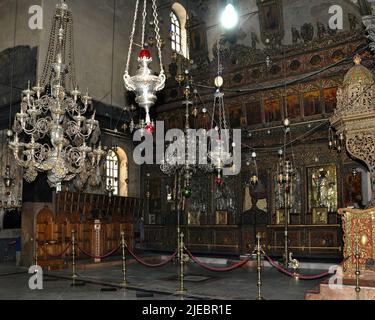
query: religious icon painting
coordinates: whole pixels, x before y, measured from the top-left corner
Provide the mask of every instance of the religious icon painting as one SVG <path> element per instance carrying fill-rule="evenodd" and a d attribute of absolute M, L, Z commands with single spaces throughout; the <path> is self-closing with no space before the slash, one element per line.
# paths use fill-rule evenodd
<path fill-rule="evenodd" d="M 268 99 L 264 101 L 264 107 L 265 119 L 267 123 L 281 120 L 281 110 L 280 101 L 277 97 L 277 99 Z"/>
<path fill-rule="evenodd" d="M 276 224 L 279 225 L 284 225 L 285 223 L 285 210 L 283 208 L 276 210 Z M 290 224 L 290 214 L 288 217 L 288 224 Z"/>
<path fill-rule="evenodd" d="M 191 225 L 200 225 L 200 212 L 188 212 L 188 224 Z"/>
<path fill-rule="evenodd" d="M 257 6 L 258 4 L 260 23 L 262 43 L 269 44 L 270 40 L 272 44 L 280 43 L 284 36 L 285 31 L 284 30 L 283 12 L 282 1 L 276 0 L 257 0 Z"/>
<path fill-rule="evenodd" d="M 325 109 L 325 113 L 333 113 L 337 105 L 337 92 L 338 88 L 337 87 L 335 88 L 328 88 L 324 89 L 324 95 Z"/>
<path fill-rule="evenodd" d="M 292 96 L 287 96 L 285 99 L 285 105 L 288 115 L 289 118 L 291 119 L 296 118 L 301 116 L 300 103 L 300 99 L 298 95 L 290 95 Z"/>
<path fill-rule="evenodd" d="M 247 125 L 257 124 L 262 122 L 262 108 L 261 103 L 258 99 L 257 101 L 253 101 L 248 103 L 246 107 L 246 119 Z"/>
<path fill-rule="evenodd" d="M 323 225 L 328 224 L 328 208 L 313 208 L 312 213 L 312 223 L 315 225 Z"/>
<path fill-rule="evenodd" d="M 313 208 L 327 208 L 329 212 L 336 212 L 338 207 L 337 184 L 337 170 L 335 165 L 324 165 L 326 166 L 314 167 L 308 168 L 308 177 L 309 181 L 308 190 L 309 206 L 309 210 L 311 213 Z"/>
<path fill-rule="evenodd" d="M 216 211 L 216 225 L 227 225 L 228 223 L 228 215 L 227 211 Z"/>
<path fill-rule="evenodd" d="M 320 98 L 320 93 L 317 89 L 317 91 L 308 92 L 304 94 L 303 98 L 304 108 L 304 116 L 310 116 L 314 115 L 319 114 L 322 112 Z"/>

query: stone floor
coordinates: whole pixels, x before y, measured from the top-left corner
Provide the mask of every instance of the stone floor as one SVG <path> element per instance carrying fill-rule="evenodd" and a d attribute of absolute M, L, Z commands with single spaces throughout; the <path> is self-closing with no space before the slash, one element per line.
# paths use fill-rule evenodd
<path fill-rule="evenodd" d="M 120 283 L 122 279 L 122 271 L 120 266 L 79 270 L 79 279 L 85 282 L 84 286 L 71 287 L 70 270 L 49 271 L 44 273 L 43 290 L 32 291 L 28 287 L 28 281 L 30 276 L 25 269 L 14 267 L 8 264 L 0 264 L 0 299 L 12 299 L 33 300 L 37 299 L 68 300 L 76 299 L 89 300 L 161 300 L 180 299 L 182 298 L 173 294 L 179 285 L 177 275 L 179 266 L 171 264 L 161 269 L 149 269 L 134 263 L 128 265 L 128 274 L 129 288 L 125 290 L 121 288 Z M 206 271 L 193 264 L 189 264 L 186 269 L 187 280 L 185 284 L 188 294 L 184 299 L 200 299 L 251 300 L 255 299 L 257 294 L 256 277 L 256 270 L 252 268 L 246 268 L 225 273 Z M 320 281 L 300 281 L 287 277 L 272 268 L 265 268 L 263 274 L 263 283 L 262 294 L 268 300 L 303 300 L 307 291 L 315 289 Z M 304 274 L 317 274 L 323 270 L 300 270 Z"/>

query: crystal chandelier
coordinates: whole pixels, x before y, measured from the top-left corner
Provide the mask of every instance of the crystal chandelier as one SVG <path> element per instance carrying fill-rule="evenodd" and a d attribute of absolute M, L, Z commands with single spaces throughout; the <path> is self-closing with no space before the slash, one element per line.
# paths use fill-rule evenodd
<path fill-rule="evenodd" d="M 81 175 L 87 177 L 89 173 L 96 169 L 105 153 L 99 141 L 100 131 L 98 122 L 95 118 L 95 112 L 91 110 L 92 98 L 87 94 L 81 94 L 76 84 L 74 64 L 73 35 L 73 24 L 72 13 L 63 0 L 56 7 L 56 11 L 53 20 L 46 61 L 40 80 L 35 87 L 24 90 L 22 97 L 20 112 L 16 114 L 13 128 L 14 138 L 8 143 L 18 164 L 25 169 L 24 177 L 27 182 L 34 182 L 39 172 L 46 172 L 49 185 L 60 190 L 63 181 L 70 181 Z M 70 85 L 73 90 L 69 93 L 64 85 L 68 85 L 67 80 L 70 80 Z"/>
<path fill-rule="evenodd" d="M 155 75 L 149 66 L 152 61 L 151 53 L 145 41 L 145 36 L 147 13 L 147 0 L 144 0 L 142 16 L 142 29 L 141 50 L 138 57 L 138 69 L 135 75 L 131 76 L 129 73 L 130 67 L 130 60 L 132 55 L 134 43 L 134 38 L 137 26 L 137 21 L 140 9 L 140 0 L 136 0 L 135 12 L 134 17 L 126 66 L 124 77 L 124 81 L 126 89 L 131 92 L 134 92 L 136 97 L 135 100 L 138 105 L 145 110 L 146 116 L 142 125 L 147 131 L 152 133 L 154 130 L 154 124 L 151 120 L 150 113 L 150 109 L 155 103 L 157 99 L 156 93 L 164 89 L 166 79 L 162 59 L 162 43 L 160 35 L 159 21 L 157 11 L 156 0 L 152 0 L 153 25 L 156 37 L 156 44 L 160 66 L 160 71 L 159 75 Z"/>

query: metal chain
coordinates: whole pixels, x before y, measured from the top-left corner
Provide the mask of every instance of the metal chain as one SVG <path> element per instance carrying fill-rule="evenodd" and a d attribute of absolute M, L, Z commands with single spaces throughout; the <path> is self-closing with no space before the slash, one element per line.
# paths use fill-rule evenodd
<path fill-rule="evenodd" d="M 68 20 L 65 16 L 63 22 L 63 30 L 64 34 L 63 39 L 61 53 L 62 51 L 63 63 L 65 64 L 67 63 L 66 58 L 66 48 L 68 25 Z M 62 84 L 65 88 L 66 84 L 66 74 L 65 72 L 62 76 Z"/>
<path fill-rule="evenodd" d="M 77 84 L 76 76 L 75 63 L 75 57 L 74 36 L 73 31 L 74 29 L 72 12 L 69 12 L 69 35 L 68 33 L 69 40 L 68 38 L 69 44 L 69 53 L 68 51 L 69 57 L 70 75 L 71 85 L 71 89 L 75 88 Z"/>
<path fill-rule="evenodd" d="M 136 27 L 137 18 L 138 16 L 139 0 L 136 0 L 135 10 L 133 23 L 132 30 L 130 37 L 130 43 L 127 60 L 125 72 L 125 76 L 129 74 L 130 60 L 132 52 L 134 40 L 135 31 Z"/>
<path fill-rule="evenodd" d="M 220 53 L 220 42 L 218 41 L 220 41 L 218 38 L 217 43 L 217 64 L 218 62 L 217 69 L 218 67 L 217 72 L 217 76 L 221 76 L 222 72 L 221 68 Z"/>
<path fill-rule="evenodd" d="M 143 48 L 145 44 L 145 32 L 146 26 L 147 10 L 147 0 L 144 0 L 144 4 L 142 18 L 143 16 L 142 27 L 142 42 L 141 44 Z"/>
<path fill-rule="evenodd" d="M 214 122 L 216 107 L 216 99 L 215 97 L 213 105 L 213 109 L 211 121 L 211 129 L 214 129 Z"/>
<path fill-rule="evenodd" d="M 226 112 L 224 100 L 222 97 L 222 110 L 223 116 L 222 114 L 223 120 L 223 125 L 224 129 L 229 129 L 226 116 Z"/>
<path fill-rule="evenodd" d="M 51 69 L 50 67 L 53 62 L 53 61 L 55 54 L 56 32 L 57 23 L 58 19 L 55 15 L 52 20 L 52 26 L 50 36 L 49 43 L 45 60 L 42 73 L 40 77 L 40 81 L 42 86 L 46 86 L 48 81 L 50 81 L 51 75 Z"/>
<path fill-rule="evenodd" d="M 156 0 L 152 0 L 153 13 L 154 21 L 155 32 L 156 36 L 158 53 L 159 54 L 160 66 L 160 74 L 164 74 L 164 69 L 162 59 L 161 40 L 160 33 L 159 22 L 158 18 L 157 9 Z"/>
<path fill-rule="evenodd" d="M 221 124 L 223 124 L 222 119 L 222 99 L 220 95 L 221 95 L 221 92 L 219 92 L 219 98 L 218 96 L 219 101 L 218 106 L 219 104 L 219 122 L 220 138 L 222 134 L 221 130 L 226 128 Z"/>

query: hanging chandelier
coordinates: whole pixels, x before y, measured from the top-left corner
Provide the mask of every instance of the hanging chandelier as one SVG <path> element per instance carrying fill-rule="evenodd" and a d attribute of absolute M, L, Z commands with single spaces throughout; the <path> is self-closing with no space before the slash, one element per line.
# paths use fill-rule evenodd
<path fill-rule="evenodd" d="M 20 195 L 19 196 L 20 186 L 17 182 L 15 171 L 13 173 L 9 164 L 7 164 L 4 171 L 2 168 L 1 173 L 3 174 L 0 181 L 0 209 L 4 208 L 8 210 L 18 208 L 22 206 L 22 201 Z"/>
<path fill-rule="evenodd" d="M 217 172 L 216 184 L 219 186 L 223 184 L 222 175 L 223 169 L 231 164 L 231 160 L 232 154 L 230 151 L 229 143 L 230 143 L 229 131 L 230 129 L 227 122 L 225 105 L 224 100 L 224 94 L 221 89 L 224 82 L 222 77 L 220 75 L 220 70 L 219 75 L 216 77 L 215 82 L 217 89 L 214 95 L 213 111 L 212 112 L 211 129 L 217 132 L 215 137 L 211 137 L 211 150 L 209 154 L 210 161 Z M 234 142 L 231 146 L 234 147 Z"/>
<path fill-rule="evenodd" d="M 195 163 L 189 159 L 191 155 L 193 159 L 197 160 L 199 156 L 197 153 L 199 149 L 198 141 L 195 136 L 191 136 L 189 133 L 190 127 L 190 118 L 191 110 L 196 108 L 191 98 L 192 89 L 193 83 L 189 76 L 188 70 L 185 72 L 186 76 L 184 90 L 184 100 L 182 103 L 185 107 L 185 118 L 184 139 L 179 139 L 176 141 L 172 142 L 174 145 L 170 152 L 166 152 L 164 160 L 160 166 L 160 170 L 166 175 L 171 176 L 178 175 L 184 178 L 182 193 L 185 198 L 189 198 L 192 194 L 191 185 L 191 180 L 193 176 L 201 174 L 211 173 L 214 169 L 210 163 L 205 164 L 201 163 Z M 183 150 L 183 153 L 179 153 L 178 150 Z M 194 95 L 197 89 L 193 89 Z M 195 151 L 195 157 L 193 154 Z"/>
<path fill-rule="evenodd" d="M 23 91 L 20 112 L 16 114 L 13 129 L 8 135 L 14 139 L 8 143 L 17 163 L 25 169 L 24 177 L 27 182 L 34 182 L 39 172 L 46 172 L 50 186 L 60 190 L 63 181 L 70 181 L 82 174 L 86 175 L 97 168 L 105 153 L 99 141 L 100 131 L 99 125 L 91 108 L 92 100 L 88 93 L 82 95 L 76 84 L 74 63 L 73 28 L 73 22 L 72 13 L 63 0 L 57 5 L 53 20 L 46 60 L 40 80 L 36 86 L 31 88 L 29 83 L 28 89 Z M 70 85 L 73 90 L 69 93 L 65 86 Z"/>
<path fill-rule="evenodd" d="M 220 54 L 221 51 L 219 39 L 217 42 L 217 75 L 214 82 L 216 87 L 213 104 L 211 123 L 211 130 L 217 134 L 211 137 L 211 143 L 210 147 L 209 158 L 213 166 L 217 173 L 217 176 L 215 181 L 217 186 L 221 186 L 223 183 L 222 174 L 223 176 L 223 169 L 230 166 L 232 162 L 232 156 L 231 147 L 235 148 L 235 144 L 233 141 L 230 147 L 230 128 L 227 121 L 227 113 L 224 101 L 224 93 L 222 89 L 224 82 L 222 75 L 223 67 L 221 63 Z M 231 168 L 234 169 L 234 164 Z"/>
<path fill-rule="evenodd" d="M 191 84 L 187 80 L 184 89 L 184 95 L 185 99 L 182 103 L 185 107 L 185 117 L 184 138 L 172 142 L 174 147 L 168 152 L 166 152 L 165 157 L 160 166 L 162 172 L 167 175 L 174 175 L 179 171 L 184 173 L 186 181 L 190 181 L 192 176 L 198 173 L 203 173 L 212 172 L 213 168 L 211 164 L 194 163 L 194 161 L 190 161 L 190 156 L 192 160 L 197 160 L 199 156 L 199 146 L 195 136 L 191 136 L 189 133 L 190 127 L 190 120 L 191 108 L 195 109 L 193 102 L 191 99 Z M 179 153 L 178 150 L 183 150 L 183 153 Z M 195 152 L 195 156 L 191 153 Z"/>
<path fill-rule="evenodd" d="M 155 34 L 156 44 L 160 66 L 159 76 L 154 74 L 149 65 L 153 60 L 149 49 L 145 41 L 145 36 L 147 13 L 147 0 L 143 1 L 142 23 L 141 50 L 138 57 L 138 69 L 134 76 L 129 75 L 131 57 L 133 52 L 134 42 L 134 38 L 137 27 L 137 21 L 140 14 L 140 0 L 136 0 L 135 12 L 134 17 L 126 66 L 124 77 L 125 88 L 129 91 L 135 93 L 135 101 L 139 106 L 145 110 L 146 115 L 145 119 L 142 123 L 142 128 L 145 128 L 150 133 L 154 132 L 154 123 L 151 121 L 150 112 L 151 107 L 156 103 L 157 98 L 156 93 L 164 89 L 166 79 L 162 59 L 162 43 L 160 35 L 159 20 L 157 10 L 156 0 L 152 0 L 152 5 L 153 23 Z"/>

